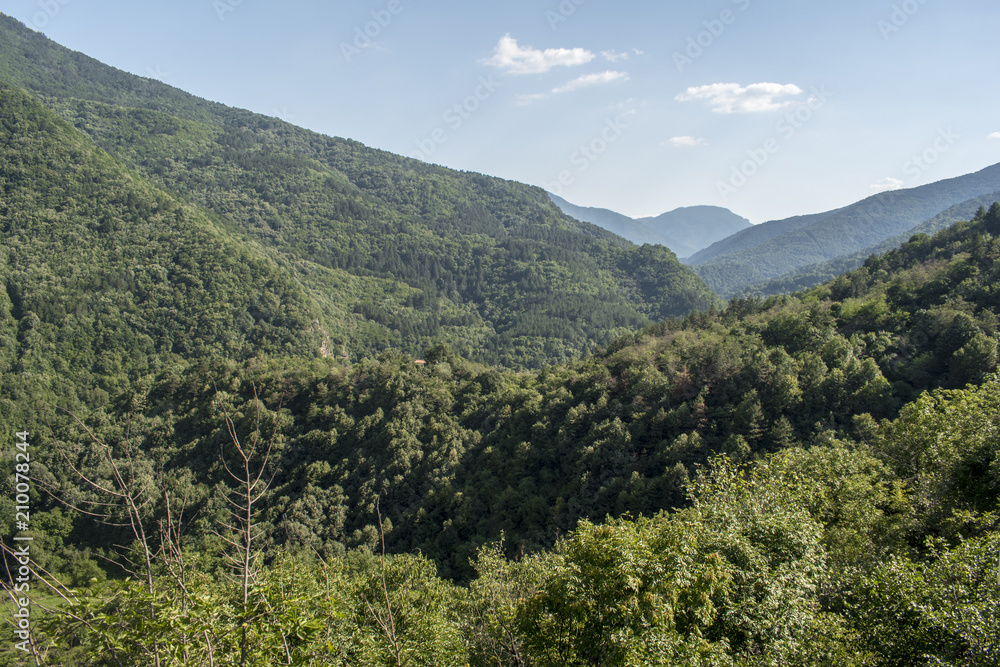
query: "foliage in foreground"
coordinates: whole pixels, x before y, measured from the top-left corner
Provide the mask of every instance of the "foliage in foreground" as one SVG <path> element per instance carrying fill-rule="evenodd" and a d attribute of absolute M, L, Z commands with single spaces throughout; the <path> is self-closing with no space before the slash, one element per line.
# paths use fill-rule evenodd
<path fill-rule="evenodd" d="M 225 565 L 233 547 L 220 541 L 217 553 L 184 551 L 182 536 L 160 540 L 150 580 L 116 579 L 65 590 L 63 609 L 36 618 L 37 644 L 52 664 L 105 665 L 181 664 L 480 665 L 996 665 L 1000 614 L 1000 504 L 1000 379 L 994 378 L 979 388 L 934 392 L 907 406 L 897 420 L 867 425 L 862 441 L 827 440 L 809 447 L 791 447 L 747 466 L 719 456 L 688 485 L 689 507 L 648 517 L 584 521 L 553 548 L 509 559 L 500 543 L 480 547 L 473 564 L 477 576 L 463 587 L 442 579 L 431 561 L 415 553 L 387 557 L 356 549 L 329 559 L 304 550 L 250 563 L 249 597 L 242 598 L 241 568 Z"/>

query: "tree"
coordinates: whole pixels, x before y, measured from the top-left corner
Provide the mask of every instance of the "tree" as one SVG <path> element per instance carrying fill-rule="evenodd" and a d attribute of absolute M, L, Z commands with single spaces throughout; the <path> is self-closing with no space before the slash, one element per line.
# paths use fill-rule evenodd
<path fill-rule="evenodd" d="M 1000 534 L 995 531 L 949 548 L 938 542 L 925 559 L 913 560 L 903 555 L 892 555 L 864 578 L 850 608 L 850 614 L 865 644 L 879 659 L 878 665 L 920 666 L 929 664 L 959 667 L 994 667 L 1000 663 L 996 648 L 1000 645 L 1000 611 L 997 604 L 1000 595 Z"/>
<path fill-rule="evenodd" d="M 528 600 L 521 615 L 521 629 L 530 664 L 539 666 L 588 665 L 596 666 L 662 664 L 730 665 L 723 643 L 712 642 L 704 635 L 716 619 L 718 602 L 730 585 L 723 559 L 718 554 L 701 548 L 702 543 L 696 527 L 662 517 L 655 519 L 611 520 L 600 526 L 583 521 L 574 533 L 556 547 L 556 557 L 538 593 Z"/>
<path fill-rule="evenodd" d="M 996 370 L 998 361 L 997 341 L 993 338 L 982 333 L 978 333 L 954 353 L 949 363 L 949 373 L 952 387 L 963 387 L 969 384 L 978 384 L 982 382 L 992 373 Z"/>
<path fill-rule="evenodd" d="M 796 490 L 761 467 L 739 468 L 725 457 L 719 457 L 690 484 L 693 506 L 681 512 L 678 519 L 702 531 L 698 546 L 703 553 L 716 553 L 723 561 L 729 582 L 722 597 L 715 602 L 717 611 L 704 636 L 711 641 L 724 642 L 737 664 L 781 664 L 814 665 L 828 664 L 829 656 L 836 655 L 845 663 L 858 664 L 864 658 L 851 649 L 850 636 L 840 618 L 823 610 L 818 593 L 829 577 L 820 524 L 803 508 Z"/>
<path fill-rule="evenodd" d="M 255 385 L 252 409 L 252 428 L 242 442 L 235 423 L 224 405 L 222 411 L 230 446 L 228 457 L 226 447 L 220 444 L 220 457 L 230 482 L 234 485 L 227 498 L 227 514 L 217 534 L 228 547 L 225 556 L 232 569 L 239 591 L 239 665 L 244 666 L 250 659 L 252 626 L 267 621 L 258 599 L 253 595 L 259 574 L 261 556 L 258 544 L 262 533 L 256 518 L 261 511 L 260 502 L 266 495 L 276 470 L 271 460 L 271 452 L 274 442 L 274 435 L 265 440 L 261 433 L 261 411 L 262 407 Z M 283 636 L 282 641 L 287 663 L 292 664 L 286 640 Z"/>
<path fill-rule="evenodd" d="M 469 651 L 470 664 L 480 667 L 507 665 L 514 667 L 525 667 L 529 664 L 524 634 L 519 624 L 521 612 L 528 600 L 536 594 L 554 566 L 552 555 L 534 554 L 516 561 L 510 561 L 505 556 L 502 541 L 478 549 L 474 565 L 478 577 L 469 584 L 467 598 L 462 608 L 463 616 L 462 625 Z"/>
<path fill-rule="evenodd" d="M 986 213 L 983 219 L 984 224 L 987 230 L 988 231 L 995 236 L 1000 235 L 1000 202 L 994 202 Z"/>

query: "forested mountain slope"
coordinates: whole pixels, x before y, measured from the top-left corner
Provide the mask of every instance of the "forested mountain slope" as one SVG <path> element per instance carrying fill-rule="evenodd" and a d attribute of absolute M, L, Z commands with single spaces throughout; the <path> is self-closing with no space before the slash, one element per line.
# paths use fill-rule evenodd
<path fill-rule="evenodd" d="M 540 189 L 472 173 L 460 173 L 369 148 L 352 141 L 322 136 L 273 119 L 207 102 L 158 83 L 129 75 L 67 50 L 5 17 L 0 20 L 0 79 L 22 84 L 108 153 L 156 185 L 201 208 L 236 235 L 265 249 L 274 262 L 293 275 L 316 303 L 333 351 L 353 357 L 394 346 L 415 354 L 427 345 L 444 340 L 467 356 L 512 367 L 529 367 L 575 357 L 647 323 L 712 305 L 714 297 L 705 285 L 664 248 L 638 248 L 598 227 L 565 217 Z"/>
<path fill-rule="evenodd" d="M 914 227 L 951 207 L 971 199 L 1000 190 L 1000 165 L 995 165 L 975 173 L 910 189 L 881 193 L 838 210 L 761 224 L 722 241 L 698 253 L 687 260 L 721 297 L 729 298 L 749 286 L 769 280 L 803 267 L 871 248 Z"/>
<path fill-rule="evenodd" d="M 107 582 L 90 553 L 130 540 L 128 527 L 93 529 L 92 520 L 39 497 L 32 516 L 45 536 L 33 545 L 33 559 L 86 592 L 73 609 L 83 623 L 44 625 L 42 632 L 59 646 L 87 646 L 88 655 L 108 659 L 111 649 L 138 656 L 150 652 L 149 636 L 183 638 L 192 655 L 239 652 L 233 632 L 252 631 L 254 655 L 278 650 L 379 665 L 401 647 L 433 664 L 586 664 L 593 651 L 633 651 L 644 662 L 735 664 L 991 665 L 996 638 L 998 459 L 994 432 L 1000 422 L 1000 384 L 996 382 L 1000 255 L 999 203 L 973 220 L 912 241 L 846 276 L 799 296 L 732 302 L 727 309 L 658 324 L 593 358 L 532 373 L 500 372 L 456 358 L 443 346 L 428 351 L 426 368 L 397 353 L 351 365 L 319 357 L 182 362 L 141 379 L 84 418 L 89 434 L 70 417 L 55 415 L 33 433 L 34 446 L 51 454 L 33 464 L 35 483 L 59 496 L 99 501 L 100 493 L 77 478 L 74 469 L 109 475 L 97 462 L 122 457 L 142 504 L 157 565 L 147 583 Z M 235 465 L 235 442 L 256 443 L 248 465 L 274 477 L 256 505 L 255 538 L 263 561 L 252 572 L 255 594 L 267 601 L 253 615 L 224 612 L 245 609 L 223 556 L 234 548 L 217 532 L 228 498 L 239 498 L 224 465 Z M 193 604 L 205 613 L 148 616 L 150 598 L 166 611 Z M 187 546 L 185 589 L 177 579 L 175 539 Z M 168 533 L 179 504 L 190 519 Z M 382 533 L 393 559 L 378 560 Z"/>
<path fill-rule="evenodd" d="M 931 236 L 923 234 L 847 274 L 797 295 L 719 302 L 665 250 L 637 247 L 560 214 L 540 189 L 433 167 L 204 101 L 105 67 L 0 17 L 0 81 L 0 97 L 0 448 L 0 527 L 5 548 L 30 531 L 30 566 L 7 554 L 8 573 L 31 568 L 31 645 L 36 663 L 71 666 L 271 664 L 524 666 L 688 664 L 721 667 L 780 665 L 996 666 L 1000 623 L 1000 378 L 1000 203 Z M 26 654 L 8 642 L 0 647 L 0 664 L 25 665 Z M 30 496 L 30 522 L 18 518 L 18 493 Z"/>
<path fill-rule="evenodd" d="M 316 355 L 324 339 L 314 306 L 302 287 L 255 244 L 238 240 L 196 208 L 135 177 L 52 112 L 24 92 L 0 83 L 0 279 L 5 287 L 0 296 L 3 344 L 0 371 L 3 377 L 4 421 L 36 400 L 55 395 L 72 406 L 80 399 L 124 391 L 136 374 L 156 370 L 160 359 L 190 359 L 222 355 L 239 360 L 270 353 Z"/>
<path fill-rule="evenodd" d="M 821 263 L 807 266 L 769 281 L 747 287 L 743 290 L 742 295 L 749 296 L 768 296 L 807 289 L 832 280 L 838 276 L 858 268 L 872 255 L 881 255 L 902 245 L 916 234 L 934 234 L 958 221 L 971 219 L 979 208 L 988 208 L 993 203 L 1000 200 L 1000 190 L 957 204 L 904 233 L 889 239 L 875 246 Z"/>
<path fill-rule="evenodd" d="M 97 433 L 118 433 L 128 423 L 138 446 L 174 470 L 191 470 L 202 498 L 222 480 L 213 454 L 227 438 L 219 406 L 245 421 L 257 409 L 275 440 L 279 466 L 267 504 L 268 534 L 277 543 L 335 553 L 344 548 L 374 545 L 371 523 L 377 498 L 393 528 L 387 542 L 394 551 L 418 550 L 439 562 L 447 576 L 468 577 L 468 558 L 481 543 L 505 533 L 512 550 L 550 547 L 557 531 L 570 531 L 580 519 L 655 512 L 685 504 L 685 486 L 697 466 L 722 451 L 740 462 L 822 438 L 828 433 L 855 434 L 873 419 L 891 418 L 924 390 L 978 383 L 997 367 L 996 285 L 1000 284 L 1000 240 L 1000 205 L 974 223 L 960 223 L 931 239 L 923 236 L 800 298 L 776 297 L 766 301 L 735 301 L 724 311 L 664 322 L 633 338 L 624 338 L 599 357 L 531 374 L 503 373 L 464 361 L 442 346 L 428 351 L 426 368 L 415 367 L 410 358 L 394 353 L 346 367 L 331 360 L 271 359 L 244 365 L 205 360 L 164 370 L 93 414 L 89 421 Z"/>

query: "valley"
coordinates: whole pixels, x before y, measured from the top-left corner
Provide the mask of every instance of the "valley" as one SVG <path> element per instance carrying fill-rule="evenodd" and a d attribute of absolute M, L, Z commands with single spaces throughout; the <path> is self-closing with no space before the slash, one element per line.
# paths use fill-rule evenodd
<path fill-rule="evenodd" d="M 0 645 L 0 664 L 105 665 L 321 664 L 338 665 L 996 665 L 1000 486 L 1000 166 L 916 188 L 882 193 L 841 209 L 755 225 L 720 206 L 683 207 L 649 219 L 578 206 L 525 183 L 434 165 L 203 99 L 75 53 L 0 13 L 0 444 L 11 453 L 30 431 L 31 648 Z M 14 456 L 2 457 L 0 512 L 9 573 L 14 571 L 20 473 Z M 8 614 L 20 607 L 10 575 Z"/>

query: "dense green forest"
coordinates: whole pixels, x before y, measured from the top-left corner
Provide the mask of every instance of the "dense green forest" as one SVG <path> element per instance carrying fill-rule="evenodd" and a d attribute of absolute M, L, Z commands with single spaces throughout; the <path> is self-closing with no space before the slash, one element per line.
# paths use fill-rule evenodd
<path fill-rule="evenodd" d="M 314 304 L 313 315 L 330 341 L 324 349 L 355 359 L 393 347 L 415 354 L 434 342 L 445 341 L 466 357 L 511 368 L 531 368 L 577 357 L 652 322 L 712 305 L 716 296 L 668 250 L 659 246 L 637 247 L 604 230 L 563 215 L 542 190 L 496 178 L 437 167 L 370 148 L 353 141 L 323 136 L 271 118 L 201 100 L 165 85 L 121 72 L 56 44 L 7 17 L 0 17 L 0 79 L 25 88 L 125 167 L 178 200 L 201 210 L 220 228 L 261 251 L 307 294 Z"/>
<path fill-rule="evenodd" d="M 50 413 L 35 438 L 51 457 L 34 468 L 42 489 L 34 519 L 45 539 L 34 546 L 37 563 L 72 588 L 60 604 L 78 619 L 67 625 L 58 614 L 39 625 L 62 659 L 150 662 L 150 635 L 185 653 L 184 664 L 209 664 L 209 657 L 283 654 L 282 664 L 862 664 L 996 664 L 998 449 L 994 435 L 1000 416 L 995 304 L 1000 255 L 1000 204 L 933 237 L 920 236 L 866 266 L 801 296 L 733 301 L 728 307 L 658 324 L 587 360 L 531 373 L 502 372 L 458 358 L 444 344 L 428 350 L 426 368 L 397 352 L 357 363 L 274 356 L 245 362 L 184 361 L 145 378 L 78 421 L 64 413 Z M 95 503 L 110 501 L 73 471 L 90 471 L 101 489 L 130 488 L 139 500 L 136 518 L 149 529 L 150 575 L 123 581 L 112 544 L 132 544 L 131 562 L 142 563 L 125 508 L 112 502 L 103 529 L 53 498 Z M 241 495 L 229 471 L 240 463 L 271 481 L 254 502 L 250 591 L 225 575 L 234 571 L 226 502 Z M 119 477 L 103 461 L 118 461 Z"/>
<path fill-rule="evenodd" d="M 434 167 L 204 101 L 69 52 L 0 15 L 0 134 L 0 529 L 7 552 L 7 622 L 12 623 L 17 475 L 31 471 L 31 657 L 7 641 L 0 644 L 0 664 L 87 665 L 837 665 L 1000 665 L 1000 374 L 1000 204 L 989 201 L 933 236 L 924 233 L 846 274 L 795 295 L 720 301 L 665 248 L 635 246 L 560 214 L 542 192 L 516 183 Z M 15 461 L 19 431 L 29 431 L 31 463 Z"/>

